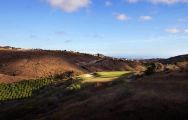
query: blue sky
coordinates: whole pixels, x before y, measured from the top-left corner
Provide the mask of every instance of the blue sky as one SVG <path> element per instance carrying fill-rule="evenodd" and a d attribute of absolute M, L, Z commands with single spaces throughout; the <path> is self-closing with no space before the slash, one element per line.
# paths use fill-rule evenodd
<path fill-rule="evenodd" d="M 6 45 L 24 48 L 34 48 L 71 50 L 90 53 L 101 53 L 107 55 L 119 57 L 137 58 L 168 57 L 188 53 L 188 0 L 1 0 L 0 7 L 0 45 Z"/>

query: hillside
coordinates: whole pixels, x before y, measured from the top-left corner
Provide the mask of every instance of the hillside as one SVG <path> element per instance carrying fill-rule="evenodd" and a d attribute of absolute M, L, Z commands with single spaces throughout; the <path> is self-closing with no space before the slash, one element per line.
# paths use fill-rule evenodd
<path fill-rule="evenodd" d="M 155 63 L 157 71 L 175 71 L 180 70 L 187 71 L 188 65 L 188 55 L 183 55 L 174 57 L 167 59 L 159 59 L 139 60 L 141 61 L 135 60 L 133 61 L 125 59 L 120 59 L 104 56 L 99 54 L 97 55 L 86 54 L 77 52 L 67 51 L 55 51 L 36 49 L 25 49 L 10 47 L 0 47 L 0 83 L 9 83 L 24 80 L 34 79 L 42 77 L 52 76 L 63 73 L 67 71 L 73 71 L 78 74 L 89 73 L 99 71 L 143 71 L 146 69 L 145 64 L 151 63 Z"/>
<path fill-rule="evenodd" d="M 120 120 L 179 120 L 188 120 L 187 110 L 188 112 L 188 98 L 187 94 L 188 88 L 188 74 L 184 72 L 158 73 L 153 74 L 148 76 L 132 77 L 131 78 L 132 74 L 125 73 L 119 72 L 100 72 L 98 77 L 95 77 L 80 81 L 66 80 L 62 80 L 33 92 L 32 96 L 28 98 L 15 100 L 14 101 L 0 102 L 0 119 L 5 119 L 12 120 L 16 119 L 23 120 L 31 120 L 35 119 L 46 120 L 113 120 L 115 119 Z"/>
<path fill-rule="evenodd" d="M 58 74 L 61 74 L 67 71 L 73 71 L 78 74 L 99 71 L 106 71 L 127 70 L 144 70 L 144 68 L 140 62 L 123 60 L 117 59 L 112 58 L 103 56 L 99 56 L 87 54 L 75 52 L 65 51 L 60 51 L 38 50 L 31 50 L 19 49 L 8 47 L 10 48 L 6 48 L 0 49 L 0 83 L 9 83 L 18 81 L 22 80 L 35 79 L 40 77 L 51 76 Z"/>
<path fill-rule="evenodd" d="M 16 119 L 23 120 L 31 120 L 35 119 L 46 120 L 114 120 L 114 119 L 121 120 L 142 120 L 188 120 L 187 110 L 188 112 L 188 95 L 187 97 L 188 89 L 188 55 L 183 55 L 165 59 L 134 60 L 120 59 L 104 56 L 100 54 L 94 55 L 68 51 L 59 51 L 41 50 L 37 49 L 33 50 L 19 49 L 8 47 L 0 49 L 0 115 L 0 119 L 5 119 L 12 120 Z"/>

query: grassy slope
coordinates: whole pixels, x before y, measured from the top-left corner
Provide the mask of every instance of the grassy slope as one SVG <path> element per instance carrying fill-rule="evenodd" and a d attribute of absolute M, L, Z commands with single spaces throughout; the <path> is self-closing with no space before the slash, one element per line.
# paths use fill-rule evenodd
<path fill-rule="evenodd" d="M 117 78 L 123 76 L 127 76 L 131 74 L 133 74 L 133 72 L 131 71 L 113 71 L 109 72 L 98 72 L 89 74 L 85 74 L 78 76 L 78 79 L 84 80 L 83 83 L 92 82 L 107 82 L 112 81 Z"/>
<path fill-rule="evenodd" d="M 96 72 L 96 74 L 97 76 L 105 78 L 118 77 L 131 73 L 130 71 L 114 71 L 110 72 Z"/>
<path fill-rule="evenodd" d="M 71 86 L 71 84 L 64 83 L 58 84 L 42 90 L 34 97 L 28 100 L 15 105 L 10 104 L 0 105 L 0 118 L 5 117 L 3 118 L 26 119 L 31 119 L 38 118 L 46 120 L 46 119 L 65 120 L 100 120 L 104 119 L 113 120 L 115 119 L 120 120 L 162 120 L 188 120 L 187 110 L 188 112 L 188 98 L 187 94 L 188 88 L 187 73 L 172 73 L 166 74 L 160 73 L 155 75 L 141 77 L 134 81 L 128 83 L 126 77 L 115 78 L 107 82 L 100 81 L 86 82 L 81 82 L 76 84 L 74 91 L 66 91 L 67 86 Z M 77 86 L 79 83 L 80 87 Z"/>
<path fill-rule="evenodd" d="M 35 50 L 27 50 L 23 51 L 11 50 L 0 50 L 0 57 L 1 55 L 0 64 L 0 83 L 9 83 L 16 82 L 20 81 L 24 79 L 36 79 L 42 77 L 46 77 L 48 76 L 62 73 L 66 71 L 73 71 L 79 73 L 85 73 L 99 71 L 109 71 L 128 70 L 140 70 L 138 66 L 143 67 L 142 63 L 138 62 L 128 61 L 115 60 L 110 58 L 102 58 L 87 54 L 71 52 L 63 51 L 57 51 Z"/>
<path fill-rule="evenodd" d="M 73 120 L 75 119 L 80 120 L 84 119 L 91 120 L 106 120 L 104 119 L 113 120 L 115 119 L 120 120 L 188 120 L 187 110 L 188 112 L 188 98 L 187 94 L 188 90 L 188 82 L 187 80 L 188 76 L 186 73 L 168 74 L 168 75 L 161 73 L 140 78 L 135 81 L 131 82 L 126 82 L 126 78 L 122 78 L 112 81 L 105 83 L 97 84 L 99 83 L 92 83 L 94 86 L 79 92 L 79 94 L 74 98 L 81 96 L 85 96 L 81 100 L 77 100 L 67 101 L 61 104 L 59 108 L 51 115 L 52 119 L 56 119 L 61 120 L 61 119 L 68 120 Z"/>

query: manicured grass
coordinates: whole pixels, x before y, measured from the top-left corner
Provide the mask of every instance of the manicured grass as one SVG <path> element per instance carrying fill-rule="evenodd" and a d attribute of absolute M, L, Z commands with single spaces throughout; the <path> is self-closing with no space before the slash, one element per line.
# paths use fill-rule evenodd
<path fill-rule="evenodd" d="M 127 75 L 133 72 L 129 71 L 114 71 L 112 72 L 97 72 L 94 74 L 98 77 L 110 78 L 113 77 L 119 77 L 123 75 L 126 75 L 127 73 Z"/>

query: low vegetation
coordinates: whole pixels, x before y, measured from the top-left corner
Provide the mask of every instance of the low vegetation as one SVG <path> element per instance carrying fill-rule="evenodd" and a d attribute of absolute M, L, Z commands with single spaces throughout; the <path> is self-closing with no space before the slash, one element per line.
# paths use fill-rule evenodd
<path fill-rule="evenodd" d="M 74 91 L 82 89 L 81 88 L 81 83 L 74 83 L 72 84 L 65 89 L 69 91 Z"/>
<path fill-rule="evenodd" d="M 31 120 L 35 119 L 48 120 L 52 119 L 59 120 L 84 120 L 99 120 L 103 119 L 114 120 L 141 120 L 188 120 L 188 98 L 187 94 L 188 88 L 188 73 L 188 57 L 184 56 L 161 60 L 154 60 L 132 61 L 124 59 L 118 59 L 105 57 L 101 55 L 97 55 L 97 56 L 65 51 L 54 51 L 32 50 L 25 51 L 19 50 L 4 50 L 0 52 L 1 57 L 0 62 L 0 120 Z M 36 76 L 41 77 L 46 77 L 34 80 Z M 31 80 L 17 82 L 24 79 L 33 79 Z M 106 71 L 104 72 L 94 72 L 96 71 Z M 90 72 L 90 74 L 82 74 Z M 26 77 L 31 76 L 31 78 Z"/>
<path fill-rule="evenodd" d="M 71 78 L 74 76 L 72 71 L 68 72 L 65 72 L 67 73 L 57 75 L 53 77 L 46 78 L 42 78 L 35 80 L 31 80 L 23 81 L 15 83 L 7 84 L 0 84 L 0 101 L 6 101 L 20 99 L 27 98 L 31 97 L 34 92 L 42 88 L 43 87 L 47 86 L 56 82 L 63 79 Z M 103 78 L 110 78 L 119 77 L 131 73 L 128 71 L 116 71 L 112 72 L 97 72 L 93 74 L 95 75 L 87 74 L 76 77 L 76 80 L 66 88 L 66 90 L 71 91 L 73 91 L 81 89 L 81 81 L 85 80 L 87 77 L 88 76 L 92 77 L 92 78 L 97 76 L 97 77 L 102 79 Z"/>
<path fill-rule="evenodd" d="M 150 75 L 155 72 L 155 69 L 156 67 L 154 63 L 151 63 L 146 65 L 146 69 L 145 73 L 146 75 Z"/>
<path fill-rule="evenodd" d="M 0 101 L 3 101 L 12 100 L 26 98 L 31 97 L 34 91 L 38 90 L 43 87 L 53 83 L 53 82 L 57 80 L 58 79 L 50 78 L 40 78 L 42 79 L 34 80 L 29 80 L 16 83 L 6 84 L 0 84 Z"/>
<path fill-rule="evenodd" d="M 112 120 L 116 119 L 121 120 L 136 120 L 140 119 L 149 120 L 182 120 L 187 118 L 187 112 L 188 108 L 187 103 L 188 98 L 187 95 L 187 74 L 181 73 L 175 74 L 157 73 L 153 75 L 145 76 L 145 75 L 135 80 L 134 76 L 131 72 L 126 72 L 122 73 L 116 71 L 114 72 L 96 72 L 100 73 L 101 77 L 96 77 L 94 76 L 83 81 L 83 79 L 73 79 L 77 77 L 74 77 L 67 80 L 60 81 L 57 78 L 62 78 L 62 75 L 57 75 L 56 78 L 58 81 L 52 81 L 52 83 L 46 84 L 46 87 L 40 87 L 35 94 L 31 97 L 29 99 L 6 102 L 0 104 L 0 119 L 17 119 L 21 120 L 42 119 L 68 120 L 75 119 L 82 120 L 84 115 L 84 119 L 90 120 L 97 119 L 105 119 Z M 83 76 L 89 76 L 93 74 L 80 75 Z M 129 73 L 132 75 L 130 75 L 134 77 L 129 78 Z M 71 74 L 67 74 L 71 76 Z"/>
<path fill-rule="evenodd" d="M 34 80 L 27 80 L 15 83 L 7 84 L 0 84 L 0 101 L 4 101 L 20 99 L 31 97 L 34 92 L 44 87 L 57 82 L 63 80 L 72 78 L 74 76 L 74 72 L 70 71 L 67 71 L 67 72 L 53 76 L 46 78 L 42 78 Z M 73 87 L 74 89 L 74 86 Z"/>

